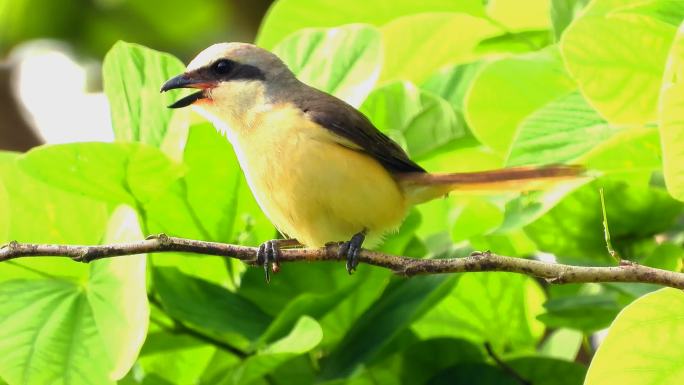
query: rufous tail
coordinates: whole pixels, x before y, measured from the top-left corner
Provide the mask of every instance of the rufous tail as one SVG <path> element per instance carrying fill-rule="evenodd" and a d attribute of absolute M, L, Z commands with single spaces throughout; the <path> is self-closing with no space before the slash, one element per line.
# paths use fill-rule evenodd
<path fill-rule="evenodd" d="M 545 189 L 563 181 L 574 180 L 587 176 L 584 168 L 580 166 L 566 165 L 555 165 L 540 167 L 519 167 L 488 171 L 460 173 L 435 174 L 427 173 L 407 173 L 398 175 L 398 179 L 409 201 L 413 204 L 417 204 L 437 198 L 446 194 L 451 191 L 500 192 L 513 192 Z"/>

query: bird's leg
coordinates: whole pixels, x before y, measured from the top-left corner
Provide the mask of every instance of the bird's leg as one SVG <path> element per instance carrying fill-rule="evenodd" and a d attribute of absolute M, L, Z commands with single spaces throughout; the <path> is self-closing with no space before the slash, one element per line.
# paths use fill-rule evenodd
<path fill-rule="evenodd" d="M 265 275 L 265 279 L 268 284 L 270 281 L 270 273 L 271 269 L 275 273 L 279 271 L 279 260 L 281 256 L 281 248 L 302 246 L 296 239 L 275 239 L 264 242 L 260 245 L 256 255 L 257 264 L 263 265 Z"/>
<path fill-rule="evenodd" d="M 352 274 L 356 268 L 358 264 L 358 259 L 361 247 L 365 239 L 366 233 L 366 229 L 356 234 L 348 241 L 341 243 L 339 247 L 338 254 L 340 258 L 345 257 L 346 259 L 346 268 L 349 274 Z"/>

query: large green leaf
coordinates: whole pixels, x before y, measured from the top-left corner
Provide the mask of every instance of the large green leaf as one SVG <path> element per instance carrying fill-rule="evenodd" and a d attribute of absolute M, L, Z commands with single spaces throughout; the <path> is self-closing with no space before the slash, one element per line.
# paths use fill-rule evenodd
<path fill-rule="evenodd" d="M 461 137 L 465 134 L 464 122 L 456 114 L 452 107 L 443 99 L 426 91 L 422 91 L 409 82 L 395 82 L 376 89 L 370 94 L 360 109 L 380 129 L 406 148 L 412 158 L 419 158 L 444 145 Z"/>
<path fill-rule="evenodd" d="M 675 28 L 650 17 L 633 14 L 596 15 L 588 14 L 573 23 L 565 32 L 561 41 L 561 50 L 568 69 L 589 101 L 609 122 L 619 124 L 642 124 L 655 119 L 657 98 L 668 52 L 674 36 Z"/>
<path fill-rule="evenodd" d="M 684 3 L 677 0 L 641 0 L 619 8 L 612 12 L 615 14 L 619 14 L 623 13 L 628 14 L 632 13 L 651 17 L 676 27 L 679 26 L 684 18 Z"/>
<path fill-rule="evenodd" d="M 461 13 L 422 13 L 398 18 L 381 27 L 385 57 L 380 79 L 384 81 L 400 79 L 420 83 L 424 81 L 436 70 L 443 66 L 471 61 L 477 57 L 473 51 L 480 41 L 496 35 L 499 31 L 495 26 L 485 19 Z M 444 36 L 449 36 L 449 44 L 445 44 Z"/>
<path fill-rule="evenodd" d="M 679 384 L 684 382 L 684 351 L 680 348 L 684 342 L 684 296 L 680 290 L 668 288 L 645 295 L 623 309 L 611 326 L 605 339 L 594 356 L 588 372 L 585 384 L 590 385 L 616 384 L 633 385 Z"/>
<path fill-rule="evenodd" d="M 321 379 L 328 380 L 348 376 L 362 363 L 370 359 L 395 336 L 412 322 L 435 304 L 452 286 L 455 281 L 455 277 L 437 276 L 412 277 L 408 280 L 397 280 L 387 287 L 380 298 L 358 319 L 344 337 L 330 353 L 323 365 L 320 373 Z"/>
<path fill-rule="evenodd" d="M 550 0 L 527 0 L 524 7 L 521 7 L 519 0 L 495 0 L 487 3 L 486 11 L 488 15 L 502 25 L 509 31 L 541 30 L 545 30 L 549 29 L 551 25 L 550 14 Z"/>
<path fill-rule="evenodd" d="M 283 38 L 298 30 L 308 27 L 331 27 L 351 23 L 367 23 L 380 26 L 398 17 L 423 12 L 463 12 L 478 16 L 484 16 L 484 8 L 480 0 L 429 0 L 425 1 L 399 0 L 369 0 L 362 3 L 353 3 L 343 0 L 279 0 L 274 3 L 267 13 L 261 25 L 257 39 L 257 44 L 268 49 L 272 48 Z"/>
<path fill-rule="evenodd" d="M 305 29 L 291 35 L 279 43 L 273 50 L 304 83 L 334 95 L 355 106 L 360 105 L 375 84 L 379 74 L 382 58 L 380 32 L 370 25 L 354 24 L 337 28 L 325 29 Z"/>
<path fill-rule="evenodd" d="M 579 92 L 572 92 L 550 102 L 527 117 L 520 125 L 510 150 L 507 165 L 512 166 L 532 164 L 551 164 L 572 161 L 595 147 L 613 135 L 618 129 L 607 124 L 585 100 Z"/>
<path fill-rule="evenodd" d="M 162 53 L 139 45 L 119 41 L 112 48 L 105 57 L 103 65 L 103 76 L 104 90 L 108 97 L 111 110 L 112 124 L 116 139 L 126 141 L 138 141 L 154 146 L 159 146 L 162 142 L 167 131 L 173 111 L 166 107 L 178 98 L 178 92 L 170 92 L 160 96 L 159 91 L 162 84 L 170 78 L 183 72 L 186 66 L 171 54 Z"/>
<path fill-rule="evenodd" d="M 108 210 L 104 203 L 48 185 L 28 175 L 15 164 L 16 154 L 2 154 L 0 161 L 0 179 L 6 193 L 6 200 L 0 208 L 0 215 L 6 216 L 8 229 L 0 244 L 13 240 L 28 242 L 95 244 L 100 242 L 106 229 Z M 26 278 L 30 279 L 45 278 L 40 274 L 48 274 L 56 276 L 87 277 L 88 265 L 74 263 L 66 258 L 36 257 L 19 259 L 3 263 L 0 269 L 0 280 Z"/>
<path fill-rule="evenodd" d="M 470 63 L 450 65 L 442 68 L 431 75 L 420 87 L 437 95 L 448 101 L 456 111 L 458 116 L 462 117 L 464 106 L 464 101 L 466 93 L 473 79 L 484 63 L 480 61 Z"/>
<path fill-rule="evenodd" d="M 231 337 L 232 343 L 243 348 L 248 347 L 250 341 L 256 340 L 267 327 L 271 320 L 269 316 L 263 312 L 253 303 L 219 286 L 204 280 L 184 275 L 174 268 L 170 267 L 155 267 L 153 277 L 155 286 L 165 310 L 174 318 L 185 321 L 214 333 L 227 335 Z"/>
<path fill-rule="evenodd" d="M 574 84 L 565 72 L 560 56 L 554 47 L 540 51 L 501 59 L 485 65 L 473 81 L 465 102 L 465 116 L 469 126 L 476 138 L 499 154 L 506 155 L 516 135 L 519 124 L 526 116 L 550 101 L 565 94 L 574 89 Z"/>
<path fill-rule="evenodd" d="M 12 384 L 109 384 L 122 377 L 133 365 L 146 334 L 148 311 L 145 284 L 145 255 L 92 262 L 90 272 L 87 282 L 78 282 L 50 279 L 27 281 L 18 280 L 3 282 L 0 286 L 0 299 L 3 305 L 0 311 L 0 353 L 4 358 L 0 362 L 0 374 Z M 141 237 L 135 214 L 129 210 L 124 209 L 115 211 L 105 241 L 119 242 Z"/>
<path fill-rule="evenodd" d="M 135 143 L 74 143 L 59 145 L 47 145 L 31 150 L 18 160 L 23 170 L 55 187 L 94 198 L 116 203 L 124 203 L 134 206 L 150 200 L 161 193 L 175 180 L 181 176 L 183 170 L 160 151 L 152 147 Z"/>
<path fill-rule="evenodd" d="M 677 199 L 684 200 L 684 144 L 684 100 L 684 22 L 678 31 L 677 36 L 672 46 L 669 56 L 660 96 L 659 114 L 661 139 L 663 154 L 663 170 L 668 191 Z"/>
<path fill-rule="evenodd" d="M 448 337 L 464 338 L 478 343 L 489 342 L 497 351 L 506 348 L 523 349 L 533 347 L 543 335 L 543 325 L 534 318 L 543 311 L 542 304 L 545 298 L 544 294 L 538 285 L 530 278 L 519 275 L 496 273 L 484 273 L 480 274 L 466 274 L 461 277 L 453 291 L 422 318 L 413 324 L 412 328 L 421 338 Z"/>

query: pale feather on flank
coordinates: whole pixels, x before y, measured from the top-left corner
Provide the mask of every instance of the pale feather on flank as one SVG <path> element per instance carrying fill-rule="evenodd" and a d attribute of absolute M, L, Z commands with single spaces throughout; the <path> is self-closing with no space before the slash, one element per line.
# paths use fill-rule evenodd
<path fill-rule="evenodd" d="M 398 175 L 399 182 L 410 204 L 419 204 L 444 195 L 451 191 L 492 192 L 520 192 L 545 189 L 564 181 L 578 180 L 589 177 L 584 167 L 573 165 L 555 165 L 539 167 L 519 167 L 497 170 L 474 172 L 437 174 L 421 173 L 408 173 Z"/>

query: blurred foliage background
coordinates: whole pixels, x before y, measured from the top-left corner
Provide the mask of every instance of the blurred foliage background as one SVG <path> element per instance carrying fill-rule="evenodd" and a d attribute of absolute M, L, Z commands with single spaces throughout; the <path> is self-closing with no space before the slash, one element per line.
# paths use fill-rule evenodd
<path fill-rule="evenodd" d="M 0 241 L 94 244 L 135 240 L 154 233 L 256 246 L 277 234 L 253 200 L 229 143 L 209 124 L 187 110 L 173 111 L 166 108 L 180 93 L 158 94 L 161 82 L 183 71 L 184 63 L 214 41 L 250 40 L 277 53 L 300 78 L 355 105 L 430 171 L 469 171 L 530 164 L 575 163 L 589 167 L 597 177 L 539 192 L 493 196 L 454 195 L 417 207 L 381 247 L 383 251 L 420 258 L 456 257 L 485 249 L 517 257 L 586 265 L 615 265 L 606 248 L 599 188 L 605 189 L 605 207 L 614 248 L 624 259 L 677 272 L 682 270 L 684 227 L 684 2 L 672 0 L 364 0 L 279 0 L 274 3 L 242 1 L 72 1 L 6 0 L 0 3 L 0 50 L 3 76 L 0 124 L 0 156 Z M 87 266 L 56 258 L 35 258 L 4 262 L 0 270 L 0 377 L 9 384 L 453 384 L 521 384 L 521 378 L 535 385 L 684 384 L 684 297 L 680 291 L 643 284 L 579 284 L 556 286 L 522 275 L 490 273 L 399 278 L 384 270 L 364 265 L 351 277 L 337 264 L 289 264 L 266 286 L 261 271 L 218 257 L 171 253 L 97 261 Z"/>

